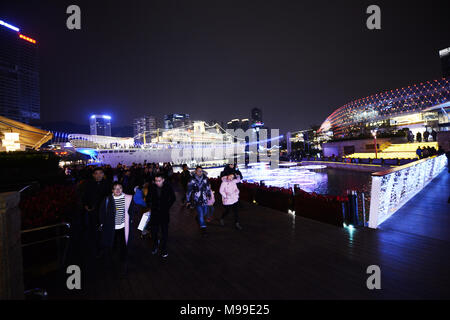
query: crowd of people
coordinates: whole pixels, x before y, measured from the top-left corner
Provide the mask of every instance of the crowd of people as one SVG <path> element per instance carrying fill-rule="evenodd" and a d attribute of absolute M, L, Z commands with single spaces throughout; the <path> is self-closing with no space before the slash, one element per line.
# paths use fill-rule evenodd
<path fill-rule="evenodd" d="M 423 132 L 423 135 L 421 132 L 417 132 L 416 137 L 416 141 L 419 142 L 427 142 L 431 140 L 435 142 L 437 141 L 437 133 L 433 128 L 431 132 L 431 133 L 427 130 Z M 409 129 L 407 139 L 408 137 L 408 142 L 414 142 L 414 136 L 411 130 L 410 131 Z"/>
<path fill-rule="evenodd" d="M 124 274 L 127 268 L 128 247 L 130 240 L 139 232 L 137 228 L 132 227 L 134 221 L 141 221 L 145 215 L 149 217 L 142 228 L 141 237 L 146 240 L 148 233 L 152 242 L 151 254 L 155 255 L 160 253 L 163 258 L 168 258 L 168 239 L 171 207 L 176 201 L 173 176 L 174 172 L 171 164 L 144 163 L 127 166 L 119 164 L 115 169 L 108 165 L 102 166 L 70 166 L 65 168 L 65 173 L 68 179 L 77 185 L 77 190 L 80 200 L 82 229 L 90 239 L 95 249 L 96 256 L 100 259 L 110 259 L 117 254 Z M 182 204 L 187 208 L 193 209 L 196 213 L 195 218 L 198 223 L 201 235 L 206 237 L 207 222 L 211 222 L 214 210 L 215 196 L 206 172 L 198 165 L 192 174 L 187 165 L 183 165 L 180 179 L 182 190 Z M 234 225 L 237 230 L 242 230 L 238 215 L 239 190 L 238 186 L 242 179 L 242 175 L 236 165 L 230 164 L 225 167 L 221 174 L 221 180 L 220 193 L 224 209 L 219 221 L 220 225 L 224 226 L 227 215 L 232 211 L 234 215 Z"/>
<path fill-rule="evenodd" d="M 416 150 L 416 155 L 421 159 L 437 155 L 444 154 L 444 152 L 442 148 L 440 146 L 438 150 L 437 151 L 435 147 L 428 147 L 430 146 L 424 147 L 426 146 L 421 147 L 419 146 Z"/>

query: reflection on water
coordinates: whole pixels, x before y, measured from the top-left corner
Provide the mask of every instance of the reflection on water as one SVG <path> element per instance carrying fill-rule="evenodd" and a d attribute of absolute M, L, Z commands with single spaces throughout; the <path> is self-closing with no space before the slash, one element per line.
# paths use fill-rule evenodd
<path fill-rule="evenodd" d="M 356 190 L 365 193 L 367 197 L 370 193 L 371 183 L 371 173 L 331 168 L 324 168 L 308 166 L 295 166 L 290 167 L 286 166 L 281 166 L 277 169 L 270 169 L 264 165 L 255 165 L 245 169 L 241 169 L 244 180 L 250 182 L 259 182 L 263 181 L 266 185 L 289 188 L 295 185 L 308 192 L 313 192 L 326 195 L 342 195 L 346 194 L 346 190 Z M 223 168 L 204 169 L 210 177 L 218 177 Z"/>
<path fill-rule="evenodd" d="M 309 190 L 304 190 L 306 191 L 315 192 L 319 194 L 338 195 L 342 195 L 348 190 L 355 190 L 366 193 L 370 192 L 371 182 L 371 174 L 366 172 L 358 172 L 356 171 L 328 168 L 322 172 L 316 172 L 317 184 Z"/>

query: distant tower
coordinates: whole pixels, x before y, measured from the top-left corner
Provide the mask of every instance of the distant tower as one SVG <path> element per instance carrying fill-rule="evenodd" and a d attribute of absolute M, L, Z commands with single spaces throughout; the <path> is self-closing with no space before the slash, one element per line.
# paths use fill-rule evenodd
<path fill-rule="evenodd" d="M 93 135 L 107 136 L 111 136 L 111 117 L 107 115 L 92 115 L 90 118 L 90 134 Z"/>
<path fill-rule="evenodd" d="M 21 33 L 20 29 L 4 21 L 0 20 L 0 115 L 10 119 L 29 124 L 31 121 L 40 119 L 40 99 L 39 76 L 39 65 L 37 41 Z"/>
<path fill-rule="evenodd" d="M 252 124 L 258 123 L 263 121 L 262 118 L 262 113 L 261 109 L 257 108 L 253 108 L 251 111 L 251 118 Z"/>
<path fill-rule="evenodd" d="M 450 47 L 439 51 L 439 57 L 440 55 L 442 69 L 443 77 L 448 78 L 446 77 L 450 77 Z"/>

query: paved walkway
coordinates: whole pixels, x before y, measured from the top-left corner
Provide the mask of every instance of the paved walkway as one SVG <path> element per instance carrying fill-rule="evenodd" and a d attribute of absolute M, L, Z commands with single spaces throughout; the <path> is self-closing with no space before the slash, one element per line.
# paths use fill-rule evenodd
<path fill-rule="evenodd" d="M 380 229 L 395 232 L 407 233 L 439 240 L 450 242 L 450 205 L 448 201 L 450 194 L 450 174 L 445 170 L 431 182 L 418 194 L 401 208 L 391 217 L 380 225 Z"/>
<path fill-rule="evenodd" d="M 388 221 L 378 230 L 362 229 L 348 230 L 246 203 L 241 211 L 243 231 L 233 229 L 231 219 L 224 228 L 214 221 L 208 226 L 208 238 L 201 238 L 192 212 L 181 207 L 178 200 L 173 209 L 170 229 L 169 256 L 167 260 L 150 254 L 150 242 L 139 238 L 133 239 L 134 249 L 128 275 L 122 278 L 112 268 L 103 265 L 88 254 L 91 243 L 75 237 L 68 262 L 82 265 L 82 291 L 70 291 L 64 288 L 67 275 L 62 274 L 42 284 L 48 289 L 50 299 L 319 299 L 335 299 L 450 298 L 450 241 L 444 230 L 449 230 L 448 219 L 446 215 L 449 176 L 445 171 L 427 187 L 431 192 L 435 188 L 442 191 L 431 196 L 419 194 L 410 203 L 420 202 L 410 216 L 406 207 Z M 366 288 L 366 267 L 374 264 L 379 265 L 382 273 L 381 290 L 372 292 Z M 409 228 L 416 220 L 415 215 L 435 225 L 413 231 Z M 447 197 L 443 195 L 442 185 L 447 185 Z M 411 222 L 400 225 L 395 219 Z M 219 206 L 216 210 L 216 217 L 223 211 Z M 431 200 L 436 204 L 425 204 Z"/>

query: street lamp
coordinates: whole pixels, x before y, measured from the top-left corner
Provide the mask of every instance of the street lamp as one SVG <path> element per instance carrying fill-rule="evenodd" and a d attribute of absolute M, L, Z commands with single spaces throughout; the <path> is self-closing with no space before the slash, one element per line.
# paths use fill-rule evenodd
<path fill-rule="evenodd" d="M 374 138 L 374 144 L 375 150 L 376 160 L 377 158 L 377 143 L 376 139 L 377 137 L 377 133 L 378 129 L 374 129 L 372 130 L 371 131 L 371 132 Z"/>

